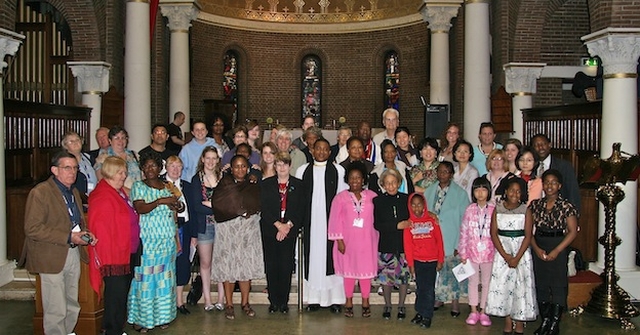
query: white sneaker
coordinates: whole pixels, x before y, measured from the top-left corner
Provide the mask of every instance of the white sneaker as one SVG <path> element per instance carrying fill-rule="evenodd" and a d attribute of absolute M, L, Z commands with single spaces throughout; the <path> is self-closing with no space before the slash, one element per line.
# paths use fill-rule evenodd
<path fill-rule="evenodd" d="M 214 305 L 215 309 L 217 309 L 219 311 L 223 311 L 225 308 L 223 304 L 219 303 L 215 303 Z"/>

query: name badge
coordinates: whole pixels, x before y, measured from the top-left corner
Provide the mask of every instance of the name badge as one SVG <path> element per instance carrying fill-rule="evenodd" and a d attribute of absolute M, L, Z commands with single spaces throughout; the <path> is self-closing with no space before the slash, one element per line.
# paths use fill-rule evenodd
<path fill-rule="evenodd" d="M 359 228 L 363 228 L 363 219 L 361 218 L 355 218 L 353 221 L 353 226 Z"/>
<path fill-rule="evenodd" d="M 477 243 L 477 250 L 480 251 L 485 251 L 487 248 L 484 242 L 483 243 L 482 241 Z"/>

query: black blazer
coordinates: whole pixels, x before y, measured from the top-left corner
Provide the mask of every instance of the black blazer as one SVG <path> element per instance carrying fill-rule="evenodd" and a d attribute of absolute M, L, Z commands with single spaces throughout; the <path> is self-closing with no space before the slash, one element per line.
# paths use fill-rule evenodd
<path fill-rule="evenodd" d="M 277 229 L 273 224 L 280 219 L 280 196 L 278 186 L 277 176 L 272 176 L 260 182 L 261 192 L 261 219 L 260 221 L 263 243 L 276 242 Z M 302 226 L 307 207 L 306 191 L 301 180 L 290 175 L 289 180 L 285 218 L 286 221 L 290 221 L 294 224 L 287 238 L 295 242 L 299 230 Z"/>

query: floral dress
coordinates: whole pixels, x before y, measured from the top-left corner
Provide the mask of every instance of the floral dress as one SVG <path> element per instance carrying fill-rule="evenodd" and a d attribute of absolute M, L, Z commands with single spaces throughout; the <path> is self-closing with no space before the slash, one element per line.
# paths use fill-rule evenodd
<path fill-rule="evenodd" d="M 531 251 L 527 248 L 516 268 L 510 268 L 502 256 L 497 251 L 494 256 L 493 266 L 485 313 L 502 317 L 510 316 L 515 321 L 534 321 L 538 313 Z M 510 210 L 504 207 L 503 203 L 498 203 L 496 207 L 497 219 L 497 227 L 499 231 L 499 240 L 507 254 L 516 255 L 524 239 L 526 205 L 522 204 L 517 208 Z"/>

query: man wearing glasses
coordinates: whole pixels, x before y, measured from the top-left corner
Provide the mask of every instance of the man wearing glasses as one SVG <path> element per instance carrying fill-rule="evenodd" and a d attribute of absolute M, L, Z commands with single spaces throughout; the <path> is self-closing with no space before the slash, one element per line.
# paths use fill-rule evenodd
<path fill-rule="evenodd" d="M 90 244 L 95 245 L 97 241 L 92 233 L 85 230 L 86 224 L 83 218 L 79 191 L 73 187 L 78 170 L 78 163 L 75 156 L 62 150 L 53 157 L 50 169 L 53 175 L 33 188 L 28 195 L 25 212 L 25 242 L 21 259 L 19 265 L 25 265 L 28 272 L 40 274 L 41 284 L 41 299 L 43 307 L 43 325 L 45 334 L 73 334 L 79 316 L 78 289 L 81 270 L 80 261 L 87 263 L 88 258 L 83 246 Z"/>

